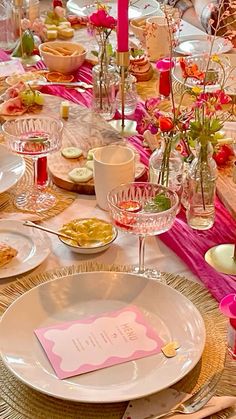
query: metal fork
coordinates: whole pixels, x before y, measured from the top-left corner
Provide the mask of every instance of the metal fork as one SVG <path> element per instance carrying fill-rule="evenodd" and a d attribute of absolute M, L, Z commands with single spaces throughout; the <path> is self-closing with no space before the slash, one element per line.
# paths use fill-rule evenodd
<path fill-rule="evenodd" d="M 192 396 L 185 401 L 179 404 L 173 409 L 166 413 L 156 416 L 152 417 L 152 419 L 158 419 L 162 418 L 167 417 L 175 413 L 186 414 L 191 414 L 196 412 L 206 405 L 206 404 L 212 397 L 215 392 L 218 383 L 222 373 L 219 373 L 215 375 L 214 374 L 213 378 L 208 381 Z"/>

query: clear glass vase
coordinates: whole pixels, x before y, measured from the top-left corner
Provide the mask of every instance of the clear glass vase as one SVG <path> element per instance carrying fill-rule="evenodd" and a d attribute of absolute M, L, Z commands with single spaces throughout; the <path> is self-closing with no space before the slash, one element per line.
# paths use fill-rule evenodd
<path fill-rule="evenodd" d="M 111 66 L 109 62 L 108 45 L 105 40 L 99 44 L 98 64 L 94 66 L 92 71 L 93 85 L 93 111 L 101 115 L 104 119 L 109 120 L 113 118 L 115 114 L 116 108 L 116 89 L 118 78 L 115 67 Z"/>
<path fill-rule="evenodd" d="M 137 104 L 138 100 L 137 97 L 136 84 L 136 79 L 133 75 L 129 74 L 128 74 L 125 81 L 124 102 L 125 106 L 124 107 L 124 114 L 127 116 L 132 115 L 135 111 Z M 119 89 L 117 93 L 116 100 L 117 109 L 121 114 L 122 110 L 121 87 L 121 83 L 119 83 Z"/>
<path fill-rule="evenodd" d="M 189 183 L 189 191 L 188 206 L 186 214 L 188 224 L 191 228 L 199 230 L 205 230 L 209 229 L 213 226 L 215 217 L 215 205 L 214 205 L 216 185 L 217 171 L 216 163 L 212 156 L 213 154 L 213 148 L 210 142 L 204 145 L 198 144 L 196 150 L 196 155 L 190 166 L 188 175 Z"/>
<path fill-rule="evenodd" d="M 183 159 L 179 152 L 173 148 L 172 143 L 172 137 L 165 135 L 162 139 L 160 148 L 155 150 L 152 154 L 149 161 L 149 176 L 150 182 L 162 185 L 170 188 L 177 193 L 180 203 L 182 191 L 183 171 Z"/>

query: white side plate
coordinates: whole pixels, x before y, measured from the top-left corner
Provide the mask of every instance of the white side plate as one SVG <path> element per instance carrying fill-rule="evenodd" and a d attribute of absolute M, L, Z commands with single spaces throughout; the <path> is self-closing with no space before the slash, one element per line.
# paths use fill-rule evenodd
<path fill-rule="evenodd" d="M 17 378 L 36 390 L 58 398 L 84 402 L 114 402 L 125 401 L 145 396 L 157 392 L 174 384 L 186 375 L 198 362 L 202 354 L 205 343 L 205 331 L 204 322 L 199 312 L 190 300 L 172 288 L 157 281 L 133 274 L 109 272 L 92 272 L 76 274 L 39 285 L 20 297 L 7 310 L 0 321 L 0 343 L 1 355 L 5 364 Z M 39 342 L 34 334 L 36 328 L 44 327 L 61 322 L 74 320 L 101 313 L 120 309 L 129 305 L 135 305 L 141 310 L 148 321 L 165 342 L 177 340 L 181 346 L 176 356 L 172 358 L 167 358 L 161 353 L 156 355 L 106 368 L 89 373 L 62 380 L 57 378 Z"/>
<path fill-rule="evenodd" d="M 210 52 L 211 45 L 212 41 L 212 37 L 210 35 L 206 35 L 201 35 L 183 36 L 178 39 L 178 44 L 175 48 L 175 52 L 185 55 L 196 55 Z M 220 37 L 217 37 L 214 42 L 212 53 L 221 54 L 230 51 L 233 47 L 232 43 L 228 40 Z"/>
<path fill-rule="evenodd" d="M 151 15 L 155 13 L 159 8 L 159 4 L 157 1 L 153 0 L 148 1 L 144 0 L 131 0 L 129 6 L 129 19 L 139 18 L 139 17 Z M 67 3 L 67 7 L 69 11 L 77 15 L 82 16 L 87 16 L 96 11 L 96 2 L 89 0 L 69 0 Z M 116 17 L 117 15 L 117 0 L 111 0 L 107 1 L 101 2 L 109 7 L 110 7 L 109 12 L 111 16 Z"/>
<path fill-rule="evenodd" d="M 23 175 L 25 170 L 25 163 L 22 157 L 18 155 L 12 153 L 4 146 L 0 144 L 0 194 L 6 191 L 16 184 Z"/>
<path fill-rule="evenodd" d="M 12 220 L 0 220 L 0 242 L 4 242 L 17 249 L 18 253 L 9 263 L 0 268 L 0 279 L 10 277 L 24 273 L 40 265 L 47 257 L 50 253 L 50 242 L 45 233 L 23 225 L 24 222 Z"/>

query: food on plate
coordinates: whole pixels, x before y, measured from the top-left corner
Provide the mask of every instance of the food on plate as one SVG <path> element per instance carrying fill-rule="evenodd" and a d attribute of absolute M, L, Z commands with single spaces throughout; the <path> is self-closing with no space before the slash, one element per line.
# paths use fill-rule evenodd
<path fill-rule="evenodd" d="M 71 24 L 72 26 L 77 25 L 87 25 L 88 21 L 88 16 L 81 16 L 73 15 L 69 15 L 68 14 L 67 19 Z"/>
<path fill-rule="evenodd" d="M 59 72 L 49 72 L 46 76 L 47 80 L 50 82 L 72 82 L 74 80 L 74 76 L 72 75 L 65 75 Z"/>
<path fill-rule="evenodd" d="M 44 102 L 44 95 L 40 92 L 32 89 L 28 85 L 23 82 L 19 82 L 15 85 L 6 90 L 5 96 L 6 100 L 0 105 L 0 115 L 9 116 L 16 116 L 21 115 L 26 112 L 30 110 L 29 108 L 33 106 L 43 106 Z"/>
<path fill-rule="evenodd" d="M 76 147 L 66 147 L 61 150 L 61 153 L 65 158 L 70 159 L 79 158 L 82 154 L 82 150 L 80 148 Z"/>
<path fill-rule="evenodd" d="M 56 31 L 58 30 L 50 29 L 51 30 L 48 29 L 46 33 L 46 38 L 49 40 L 53 40 L 57 39 L 58 32 Z"/>
<path fill-rule="evenodd" d="M 151 64 L 148 58 L 145 54 L 142 53 L 141 55 L 133 56 L 130 57 L 130 65 L 129 69 L 131 74 L 135 77 L 138 82 L 147 81 L 151 79 L 153 75 L 153 69 Z"/>
<path fill-rule="evenodd" d="M 86 218 L 84 219 L 76 219 L 71 221 L 63 226 L 59 231 L 64 234 L 71 236 L 71 240 L 63 238 L 63 241 L 71 245 L 76 246 L 79 241 L 80 246 L 87 247 L 91 247 L 98 242 L 104 245 L 108 243 L 113 239 L 114 235 L 114 229 L 111 223 L 95 218 Z"/>
<path fill-rule="evenodd" d="M 74 29 L 72 28 L 66 28 L 62 27 L 61 29 L 59 26 L 58 33 L 59 38 L 63 38 L 61 39 L 67 38 L 65 39 L 72 38 L 74 35 Z"/>
<path fill-rule="evenodd" d="M 76 168 L 69 172 L 68 175 L 71 180 L 76 183 L 78 183 L 87 182 L 93 178 L 93 172 L 89 169 L 85 167 L 80 167 L 82 168 Z"/>
<path fill-rule="evenodd" d="M 23 82 L 25 83 L 36 80 L 43 81 L 45 81 L 45 77 L 43 76 L 44 72 L 40 71 L 31 71 L 21 74 L 17 74 L 10 76 L 6 78 L 6 83 L 11 86 L 15 86 L 18 82 Z"/>
<path fill-rule="evenodd" d="M 25 90 L 27 86 L 26 85 L 24 82 L 24 81 L 19 80 L 16 84 L 12 86 L 7 89 L 4 96 L 6 100 L 17 97 L 20 93 L 21 92 Z"/>
<path fill-rule="evenodd" d="M 52 45 L 42 45 L 41 50 L 50 54 L 57 56 L 68 56 L 72 57 L 78 55 L 79 55 L 84 51 L 81 51 L 81 49 L 74 50 L 76 49 L 72 49 L 66 46 Z"/>
<path fill-rule="evenodd" d="M 92 160 L 88 160 L 85 165 L 85 166 L 93 172 L 94 170 L 94 161 Z"/>
<path fill-rule="evenodd" d="M 69 117 L 69 113 L 70 105 L 69 101 L 62 101 L 60 107 L 60 116 L 63 118 L 67 118 Z"/>
<path fill-rule="evenodd" d="M 6 243 L 2 242 L 0 242 L 0 267 L 4 266 L 5 265 L 11 261 L 18 253 L 18 251 Z"/>
<path fill-rule="evenodd" d="M 5 101 L 1 104 L 0 105 L 0 115 L 9 116 L 13 115 L 16 116 L 21 115 L 26 112 L 27 108 L 23 104 L 19 96 L 18 97 L 12 98 Z"/>

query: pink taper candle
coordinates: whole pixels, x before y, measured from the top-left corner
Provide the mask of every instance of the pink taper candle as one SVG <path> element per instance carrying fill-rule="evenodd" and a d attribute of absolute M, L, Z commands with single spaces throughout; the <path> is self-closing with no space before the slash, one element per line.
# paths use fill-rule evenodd
<path fill-rule="evenodd" d="M 127 52 L 129 49 L 128 40 L 129 30 L 128 9 L 129 4 L 129 0 L 118 0 L 118 10 L 117 17 L 118 15 L 117 24 L 117 51 L 120 52 Z"/>

